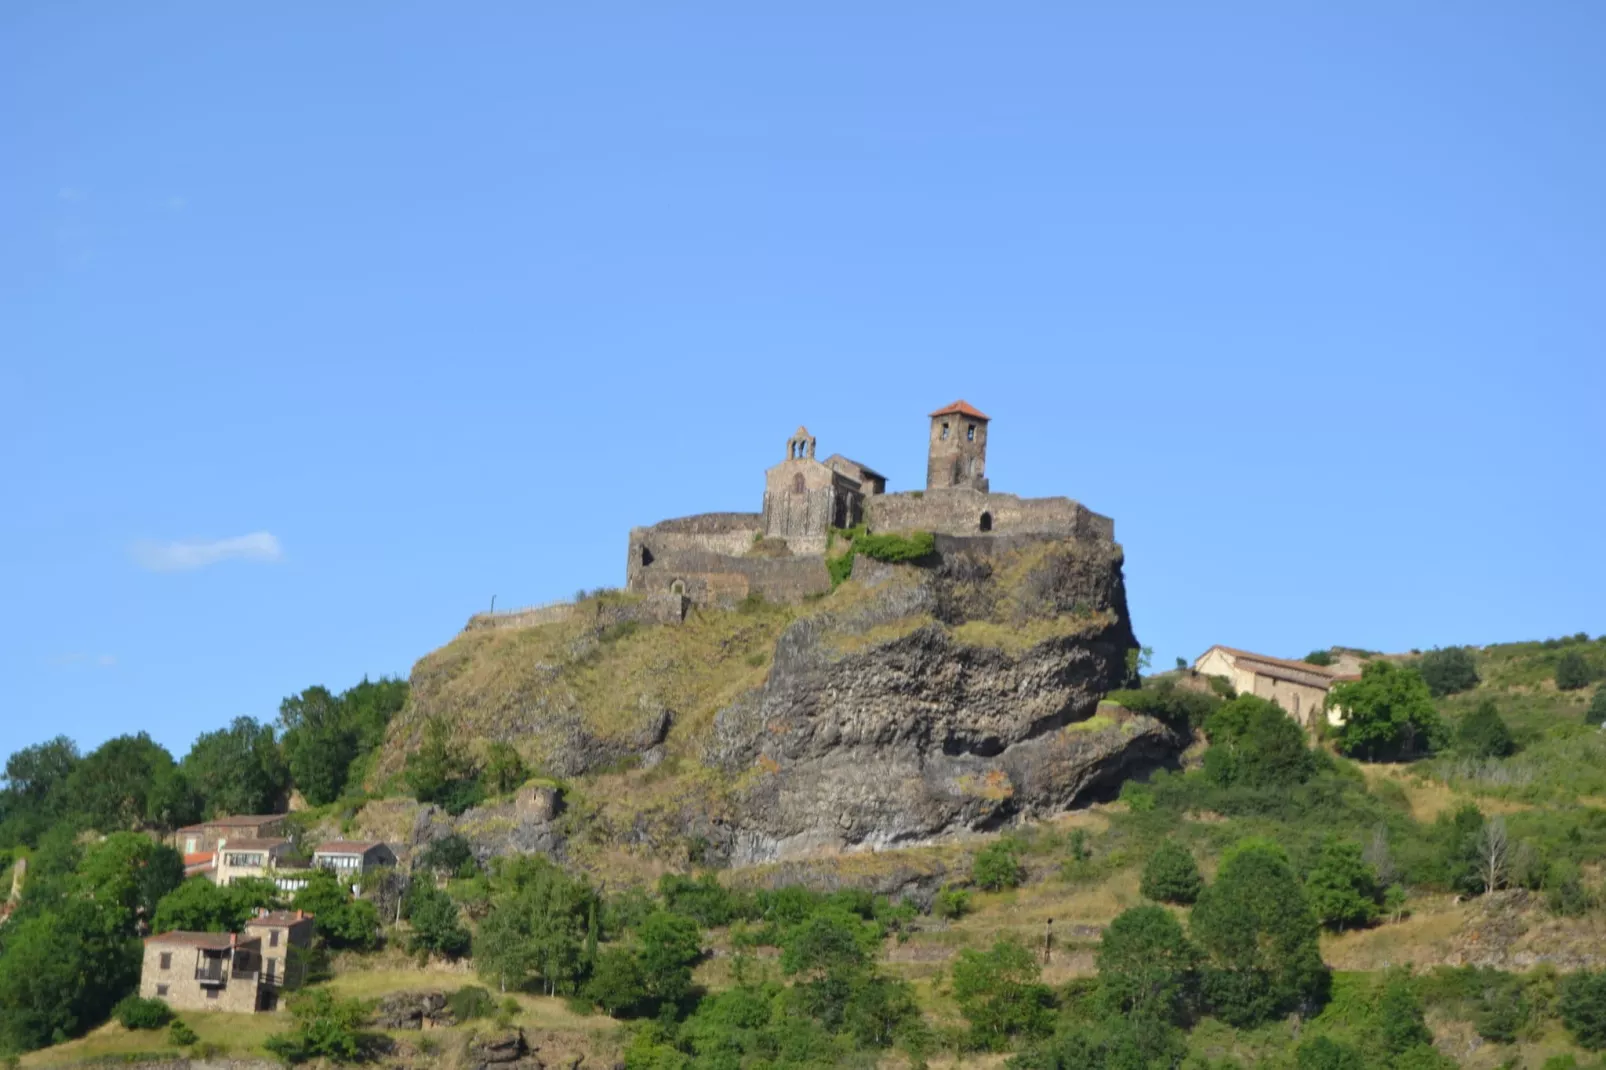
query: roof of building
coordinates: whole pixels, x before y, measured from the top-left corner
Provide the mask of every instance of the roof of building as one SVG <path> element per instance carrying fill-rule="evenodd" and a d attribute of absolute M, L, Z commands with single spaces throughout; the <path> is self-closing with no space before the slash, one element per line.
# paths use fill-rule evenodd
<path fill-rule="evenodd" d="M 284 820 L 287 815 L 282 814 L 272 815 L 237 815 L 216 817 L 210 820 L 179 828 L 179 832 L 201 831 L 212 827 L 255 827 L 265 824 Z"/>
<path fill-rule="evenodd" d="M 237 839 L 227 839 L 220 841 L 220 845 L 225 851 L 242 850 L 269 850 L 289 844 L 290 840 L 283 838 L 254 838 L 246 837 Z"/>
<path fill-rule="evenodd" d="M 840 461 L 859 469 L 863 475 L 885 480 L 886 476 L 869 466 L 840 454 L 834 454 L 824 462 L 829 466 L 834 461 Z"/>
<path fill-rule="evenodd" d="M 986 421 L 991 419 L 972 406 L 967 402 L 961 399 L 954 402 L 931 413 L 931 417 L 957 413 Z"/>
<path fill-rule="evenodd" d="M 208 864 L 215 858 L 215 852 L 205 852 L 187 853 L 183 855 L 183 864 L 187 867 Z"/>
<path fill-rule="evenodd" d="M 227 950 L 237 947 L 254 945 L 260 943 L 256 937 L 241 938 L 239 934 L 179 931 L 171 931 L 153 935 L 146 939 L 147 943 L 182 946 L 206 950 Z"/>
<path fill-rule="evenodd" d="M 1354 676 L 1342 674 L 1335 669 L 1306 662 L 1269 656 L 1217 644 L 1206 651 L 1206 655 L 1212 650 L 1219 650 L 1235 658 L 1254 663 L 1246 668 L 1263 675 L 1305 684 L 1326 690 L 1334 683 L 1356 678 Z"/>
<path fill-rule="evenodd" d="M 305 921 L 311 921 L 315 915 L 302 911 L 268 911 L 264 909 L 259 911 L 256 915 L 247 921 L 247 926 L 286 927 Z"/>
<path fill-rule="evenodd" d="M 364 854 L 376 847 L 383 845 L 382 841 L 359 841 L 337 840 L 319 844 L 314 850 L 314 854 Z"/>

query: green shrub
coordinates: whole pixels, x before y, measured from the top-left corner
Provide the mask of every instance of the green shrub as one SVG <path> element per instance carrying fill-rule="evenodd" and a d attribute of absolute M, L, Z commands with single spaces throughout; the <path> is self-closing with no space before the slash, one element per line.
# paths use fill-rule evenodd
<path fill-rule="evenodd" d="M 1606 1046 L 1606 973 L 1591 971 L 1581 971 L 1568 976 L 1559 986 L 1557 1008 L 1562 1021 L 1577 1043 L 1588 1050 L 1597 1050 Z"/>
<path fill-rule="evenodd" d="M 467 1022 L 475 1019 L 491 1017 L 496 1011 L 496 1000 L 488 990 L 480 986 L 468 985 L 459 988 L 447 996 L 447 1005 L 458 1022 Z"/>
<path fill-rule="evenodd" d="M 175 1046 L 186 1047 L 196 1044 L 199 1039 L 198 1035 L 184 1022 L 180 1019 L 174 1019 L 169 1028 L 169 1039 Z"/>
<path fill-rule="evenodd" d="M 913 532 L 907 535 L 894 533 L 865 535 L 855 539 L 853 543 L 853 552 L 887 563 L 915 562 L 930 557 L 934 552 L 934 535 L 930 532 Z"/>
<path fill-rule="evenodd" d="M 951 920 L 959 920 L 971 911 L 971 894 L 963 888 L 945 887 L 936 894 L 933 903 L 933 913 L 939 917 Z"/>
<path fill-rule="evenodd" d="M 1366 1070 L 1367 1064 L 1364 1056 L 1359 1049 L 1324 1036 L 1316 1036 L 1302 1041 L 1296 1050 L 1295 1063 L 1297 1070 Z"/>
<path fill-rule="evenodd" d="M 1035 953 L 1015 942 L 1001 939 L 985 952 L 967 949 L 961 951 L 952 971 L 953 996 L 970 1024 L 970 1044 L 978 1050 L 991 1051 L 1003 1050 L 1013 1038 L 1045 1037 L 1052 1029 L 1052 990 L 1040 983 L 1040 969 Z"/>
<path fill-rule="evenodd" d="M 1480 680 L 1472 652 L 1463 646 L 1429 650 L 1414 665 L 1434 697 L 1442 697 L 1475 688 Z"/>
<path fill-rule="evenodd" d="M 1568 649 L 1557 661 L 1555 672 L 1555 682 L 1558 689 L 1563 691 L 1576 690 L 1586 686 L 1593 680 L 1593 675 L 1588 664 L 1580 652 Z"/>
<path fill-rule="evenodd" d="M 1408 971 L 1396 969 L 1388 973 L 1373 1013 L 1374 1023 L 1384 1047 L 1392 1054 L 1397 1056 L 1420 1045 L 1432 1045 L 1432 1033 L 1426 1028 L 1423 1004 L 1414 988 Z"/>
<path fill-rule="evenodd" d="M 1205 722 L 1204 729 L 1211 745 L 1205 756 L 1206 777 L 1219 787 L 1280 788 L 1305 782 L 1316 771 L 1317 761 L 1307 745 L 1304 731 L 1276 704 L 1252 695 L 1242 695 L 1218 708 Z"/>
<path fill-rule="evenodd" d="M 356 1062 L 363 1057 L 369 1039 L 360 1031 L 368 1016 L 368 1007 L 360 1000 L 339 998 L 327 989 L 317 988 L 293 997 L 289 1004 L 294 1023 L 292 1029 L 268 1037 L 262 1046 L 284 1061 L 293 1064 L 323 1058 L 338 1063 Z"/>
<path fill-rule="evenodd" d="M 126 1030 L 152 1030 L 161 1028 L 173 1020 L 173 1013 L 168 1004 L 159 999 L 145 999 L 135 995 L 130 995 L 118 1003 L 113 1010 L 113 1015 Z"/>
<path fill-rule="evenodd" d="M 850 552 L 843 555 L 827 559 L 826 564 L 833 589 L 850 578 L 853 566 L 854 554 Z"/>
<path fill-rule="evenodd" d="M 1180 924 L 1171 913 L 1159 906 L 1142 906 L 1126 910 L 1113 920 L 1102 935 L 1097 961 L 1101 997 L 1107 1010 L 1113 1014 L 1157 1019 L 1174 1024 L 1184 1023 L 1193 1000 L 1199 953 L 1187 939 Z"/>
<path fill-rule="evenodd" d="M 1203 881 L 1194 858 L 1188 850 L 1172 840 L 1165 840 L 1151 855 L 1142 872 L 1140 890 L 1145 897 L 1158 901 L 1179 904 L 1193 904 L 1203 887 Z"/>
<path fill-rule="evenodd" d="M 1481 758 L 1497 758 L 1509 756 L 1515 749 L 1515 744 L 1509 728 L 1501 717 L 1494 702 L 1486 699 L 1480 703 L 1462 719 L 1457 731 L 1457 746 L 1466 755 Z"/>
<path fill-rule="evenodd" d="M 983 890 L 994 891 L 1016 888 L 1025 880 L 1025 869 L 1018 856 L 1020 847 L 1012 841 L 1000 840 L 988 845 L 978 852 L 972 862 L 972 881 Z"/>
<path fill-rule="evenodd" d="M 1335 684 L 1328 695 L 1331 705 L 1343 710 L 1345 719 L 1339 734 L 1341 747 L 1347 755 L 1369 761 L 1407 759 L 1430 752 L 1437 745 L 1443 730 L 1428 687 L 1418 673 L 1385 660 L 1366 663 L 1360 680 Z"/>
<path fill-rule="evenodd" d="M 1323 667 L 1332 665 L 1335 660 L 1329 650 L 1316 650 L 1306 655 L 1303 660 L 1307 663 Z"/>
<path fill-rule="evenodd" d="M 1318 919 L 1324 926 L 1337 931 L 1367 925 L 1377 919 L 1380 893 L 1375 872 L 1363 859 L 1360 845 L 1330 835 L 1323 842 L 1316 864 L 1306 879 L 1306 892 Z"/>

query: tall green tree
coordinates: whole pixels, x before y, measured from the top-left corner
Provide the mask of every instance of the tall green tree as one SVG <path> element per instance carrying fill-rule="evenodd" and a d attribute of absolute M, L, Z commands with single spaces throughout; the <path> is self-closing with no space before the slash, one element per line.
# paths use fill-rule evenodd
<path fill-rule="evenodd" d="M 1606 726 L 1606 684 L 1597 689 L 1586 712 L 1586 722 L 1598 726 Z"/>
<path fill-rule="evenodd" d="M 493 901 L 474 943 L 476 968 L 504 989 L 520 989 L 538 981 L 547 994 L 573 991 L 582 978 L 587 919 L 595 896 L 588 884 L 571 876 L 545 858 L 528 856 L 502 859 L 492 879 Z"/>
<path fill-rule="evenodd" d="M 1185 1020 L 1193 999 L 1200 954 L 1187 938 L 1178 920 L 1161 906 L 1132 907 L 1115 918 L 1102 935 L 1097 961 L 1101 999 L 1112 1013 L 1125 1016 L 1139 1015 L 1179 1025 Z"/>
<path fill-rule="evenodd" d="M 183 861 L 176 850 L 138 833 L 120 831 L 87 848 L 77 870 L 78 892 L 100 904 L 121 910 L 126 917 L 125 932 L 133 936 L 137 921 L 152 921 L 160 900 L 184 882 Z"/>
<path fill-rule="evenodd" d="M 1415 666 L 1434 697 L 1441 697 L 1472 689 L 1480 682 L 1474 657 L 1471 651 L 1464 647 L 1450 647 L 1431 650 L 1421 656 Z"/>
<path fill-rule="evenodd" d="M 68 898 L 51 910 L 12 920 L 0 933 L 0 1053 L 26 1051 L 74 1037 L 107 1018 L 115 1003 L 137 983 L 141 946 L 127 931 L 125 912 L 119 907 L 83 898 Z"/>
<path fill-rule="evenodd" d="M 1555 683 L 1559 690 L 1567 691 L 1580 689 L 1587 686 L 1593 679 L 1594 675 L 1588 663 L 1578 650 L 1568 650 L 1558 659 L 1555 672 Z"/>
<path fill-rule="evenodd" d="M 1515 743 L 1509 729 L 1501 717 L 1493 700 L 1485 699 L 1464 717 L 1458 727 L 1456 741 L 1459 749 L 1470 756 L 1482 758 L 1493 758 L 1506 757 L 1515 751 Z"/>
<path fill-rule="evenodd" d="M 114 737 L 89 754 L 74 769 L 65 784 L 69 807 L 89 825 L 102 832 L 137 829 L 149 825 L 169 829 L 196 817 L 193 807 L 187 804 L 176 764 L 170 753 L 144 733 Z"/>
<path fill-rule="evenodd" d="M 238 717 L 227 728 L 204 734 L 197 738 L 182 763 L 183 774 L 200 799 L 205 816 L 277 813 L 289 787 L 290 775 L 270 725 L 260 724 L 250 717 Z"/>
<path fill-rule="evenodd" d="M 0 848 L 20 845 L 37 846 L 41 833 L 62 816 L 67 804 L 66 785 L 71 774 L 81 760 L 76 745 L 65 736 L 58 736 L 46 742 L 23 748 L 9 756 L 4 771 L 5 788 L 0 791 Z"/>
<path fill-rule="evenodd" d="M 1231 1024 L 1245 1026 L 1267 1021 L 1299 1007 L 1314 1007 L 1325 998 L 1329 976 L 1319 954 L 1319 924 L 1282 848 L 1270 840 L 1250 839 L 1240 842 L 1226 854 L 1215 881 L 1201 892 L 1190 919 L 1191 936 L 1205 956 L 1201 987 L 1208 1009 Z"/>
<path fill-rule="evenodd" d="M 999 940 L 988 951 L 962 949 L 952 969 L 953 996 L 970 1025 L 970 1042 L 980 1050 L 1001 1051 L 1014 1041 L 1045 1037 L 1052 1029 L 1052 991 L 1040 982 L 1041 971 L 1035 953 L 1013 940 Z"/>
<path fill-rule="evenodd" d="M 676 1003 L 685 998 L 691 989 L 693 969 L 702 956 L 701 932 L 695 920 L 681 915 L 658 911 L 646 918 L 638 929 L 639 957 L 649 995 L 665 1002 Z"/>
<path fill-rule="evenodd" d="M 1314 866 L 1306 879 L 1306 891 L 1317 918 L 1326 927 L 1340 931 L 1370 924 L 1377 919 L 1382 893 L 1375 871 L 1365 860 L 1359 844 L 1330 835 L 1324 839 Z"/>
<path fill-rule="evenodd" d="M 238 880 L 227 886 L 220 886 L 208 880 L 198 878 L 181 882 L 158 901 L 151 925 L 152 931 L 232 932 L 240 930 L 258 908 L 275 908 L 282 905 L 279 890 L 272 882 L 261 879 Z"/>
<path fill-rule="evenodd" d="M 295 786 L 311 805 L 324 805 L 337 799 L 345 788 L 350 766 L 358 751 L 359 732 L 350 721 L 345 705 L 325 687 L 315 686 L 281 701 L 279 719 L 283 732 L 283 748 Z"/>
<path fill-rule="evenodd" d="M 314 933 L 331 949 L 369 950 L 376 946 L 380 919 L 375 905 L 367 900 L 355 899 L 345 881 L 328 870 L 318 869 L 310 875 L 307 885 L 296 893 L 293 906 L 314 916 Z"/>
<path fill-rule="evenodd" d="M 1346 754 L 1366 761 L 1407 759 L 1430 752 L 1444 733 L 1427 685 L 1415 671 L 1384 660 L 1375 660 L 1364 665 L 1361 679 L 1333 685 L 1329 693 L 1329 705 L 1342 711 L 1343 723 L 1340 732 L 1340 745 Z"/>
<path fill-rule="evenodd" d="M 1306 742 L 1304 731 L 1278 705 L 1252 695 L 1241 695 L 1219 707 L 1206 721 L 1204 729 L 1211 745 L 1205 756 L 1205 773 L 1212 782 L 1222 787 L 1278 788 L 1305 782 L 1316 769 L 1316 761 Z"/>
<path fill-rule="evenodd" d="M 1186 848 L 1172 840 L 1165 840 L 1154 852 L 1146 863 L 1141 875 L 1140 890 L 1143 895 L 1153 900 L 1186 905 L 1194 902 L 1204 885 L 1196 861 Z"/>
<path fill-rule="evenodd" d="M 426 880 L 413 882 L 406 899 L 406 910 L 412 930 L 409 946 L 411 951 L 422 954 L 437 954 L 454 959 L 468 952 L 471 945 L 471 937 L 467 928 L 463 925 L 459 908 L 449 895 Z"/>

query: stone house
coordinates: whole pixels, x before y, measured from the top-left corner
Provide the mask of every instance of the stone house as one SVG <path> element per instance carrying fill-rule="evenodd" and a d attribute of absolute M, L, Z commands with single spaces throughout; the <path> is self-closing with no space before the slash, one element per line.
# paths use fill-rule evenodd
<path fill-rule="evenodd" d="M 386 843 L 375 841 L 351 841 L 338 840 L 321 843 L 313 850 L 312 863 L 315 868 L 326 868 L 354 883 L 361 874 L 378 867 L 394 867 L 397 863 L 396 856 Z"/>
<path fill-rule="evenodd" d="M 212 879 L 218 884 L 226 886 L 243 877 L 272 878 L 275 870 L 285 867 L 294 855 L 294 845 L 290 840 L 278 837 L 264 838 L 242 838 L 221 839 L 217 845 Z"/>
<path fill-rule="evenodd" d="M 1274 702 L 1305 728 L 1315 729 L 1324 716 L 1330 725 L 1343 723 L 1339 711 L 1325 709 L 1328 692 L 1334 683 L 1356 678 L 1335 668 L 1257 654 L 1216 644 L 1193 662 L 1193 671 L 1208 676 L 1219 676 L 1227 679 L 1240 694 L 1251 694 Z"/>
<path fill-rule="evenodd" d="M 242 815 L 217 817 L 210 820 L 178 829 L 169 837 L 169 844 L 186 856 L 215 851 L 220 840 L 245 838 L 252 839 L 283 837 L 286 831 L 286 814 L 269 815 Z"/>
<path fill-rule="evenodd" d="M 298 986 L 304 978 L 303 953 L 310 947 L 313 923 L 312 916 L 301 912 L 260 912 L 245 925 L 243 933 L 210 933 L 175 931 L 150 936 L 144 943 L 140 991 L 142 998 L 163 1000 L 177 1010 L 205 1011 L 212 1010 L 251 1013 L 276 1009 L 281 991 Z"/>

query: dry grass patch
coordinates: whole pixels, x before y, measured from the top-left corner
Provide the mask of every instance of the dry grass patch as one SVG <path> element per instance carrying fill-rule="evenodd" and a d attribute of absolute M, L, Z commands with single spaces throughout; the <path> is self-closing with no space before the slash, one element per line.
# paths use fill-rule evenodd
<path fill-rule="evenodd" d="M 96 1058 L 115 1057 L 137 1054 L 180 1053 L 170 1042 L 167 1029 L 130 1031 L 115 1022 L 110 1022 L 77 1039 L 23 1056 L 20 1065 L 30 1067 L 69 1065 Z M 193 1029 L 202 1043 L 216 1045 L 224 1053 L 247 1056 L 263 1056 L 262 1043 L 271 1035 L 289 1027 L 290 1019 L 286 1013 L 249 1014 L 187 1011 L 177 1015 Z"/>
<path fill-rule="evenodd" d="M 1449 896 L 1435 896 L 1411 900 L 1412 914 L 1398 922 L 1386 922 L 1373 928 L 1340 933 L 1323 933 L 1321 945 L 1324 962 L 1336 969 L 1350 971 L 1371 971 L 1404 964 L 1425 967 L 1445 963 L 1451 954 L 1453 942 L 1467 920 L 1467 906 L 1454 904 Z"/>

